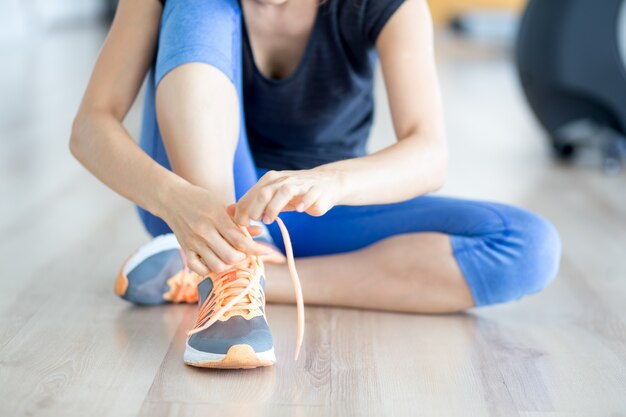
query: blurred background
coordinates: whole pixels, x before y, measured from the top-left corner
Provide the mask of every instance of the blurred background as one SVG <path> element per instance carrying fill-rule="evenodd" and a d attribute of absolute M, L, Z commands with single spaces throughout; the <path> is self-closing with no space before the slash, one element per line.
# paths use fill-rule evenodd
<path fill-rule="evenodd" d="M 623 167 L 626 117 L 626 1 L 617 0 L 429 0 L 436 27 L 436 57 L 444 99 L 450 155 L 449 181 L 439 194 L 501 201 L 536 210 L 555 224 L 562 236 L 564 252 L 560 275 L 546 292 L 523 303 L 497 307 L 498 315 L 475 313 L 487 325 L 477 328 L 477 340 L 496 338 L 501 349 L 488 359 L 501 367 L 493 376 L 476 369 L 470 375 L 498 377 L 488 386 L 521 390 L 506 399 L 528 411 L 574 410 L 581 415 L 605 415 L 596 410 L 624 410 L 626 333 L 626 173 Z M 117 268 L 133 250 L 148 239 L 131 205 L 92 178 L 69 154 L 68 145 L 72 121 L 113 15 L 115 0 L 2 0 L 0 19 L 0 233 L 7 238 L 0 240 L 0 390 L 4 409 L 34 415 L 43 409 L 60 411 L 54 397 L 65 394 L 65 406 L 89 404 L 95 397 L 103 407 L 118 407 L 102 399 L 119 397 L 114 389 L 106 398 L 83 387 L 96 386 L 82 360 L 94 360 L 108 381 L 135 381 L 139 398 L 147 391 L 152 377 L 133 379 L 125 372 L 144 351 L 129 347 L 125 340 L 147 334 L 164 353 L 180 325 L 184 310 L 127 310 L 111 293 Z M 376 84 L 377 110 L 370 148 L 374 151 L 392 142 L 393 132 L 380 72 Z M 67 356 L 78 360 L 57 372 L 47 363 L 30 364 L 29 354 L 41 341 L 27 326 L 43 320 L 42 331 L 59 343 L 47 356 L 61 365 Z M 125 122 L 130 133 L 137 138 L 143 98 L 141 92 Z M 428 379 L 428 401 L 451 403 L 438 383 Z M 41 388 L 33 391 L 10 383 L 11 375 Z M 460 378 L 455 386 L 467 386 L 462 372 L 451 372 L 444 379 Z M 463 344 L 445 343 L 437 347 L 445 357 L 447 348 Z M 102 340 L 101 333 L 118 335 L 114 340 Z M 146 325 L 157 319 L 165 330 Z M 67 348 L 61 341 L 81 341 Z M 118 364 L 109 372 L 103 364 Z M 536 387 L 525 389 L 518 380 Z M 77 397 L 72 389 L 83 389 Z"/>

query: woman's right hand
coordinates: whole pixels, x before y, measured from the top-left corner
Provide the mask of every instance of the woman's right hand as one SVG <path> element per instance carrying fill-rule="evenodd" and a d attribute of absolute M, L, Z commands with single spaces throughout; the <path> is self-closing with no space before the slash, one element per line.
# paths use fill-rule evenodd
<path fill-rule="evenodd" d="M 187 263 L 190 269 L 202 276 L 223 271 L 230 266 L 243 260 L 248 255 L 266 255 L 272 252 L 272 248 L 256 242 L 244 234 L 243 230 L 232 219 L 234 212 L 231 205 L 230 211 L 222 204 L 206 189 L 188 183 L 174 191 L 167 199 L 168 203 L 161 214 L 162 218 L 170 227 L 176 236 L 187 259 Z M 250 226 L 248 230 L 252 236 L 260 233 L 259 226 Z"/>

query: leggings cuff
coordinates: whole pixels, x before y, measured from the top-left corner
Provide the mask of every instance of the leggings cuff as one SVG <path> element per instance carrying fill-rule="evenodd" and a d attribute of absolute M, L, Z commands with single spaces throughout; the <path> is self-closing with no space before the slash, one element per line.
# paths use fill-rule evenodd
<path fill-rule="evenodd" d="M 474 261 L 472 254 L 472 245 L 476 244 L 474 241 L 462 236 L 451 235 L 451 243 L 454 256 L 468 285 L 475 303 L 475 307 L 479 307 L 492 304 L 489 290 L 484 277 L 481 272 L 479 267 Z"/>

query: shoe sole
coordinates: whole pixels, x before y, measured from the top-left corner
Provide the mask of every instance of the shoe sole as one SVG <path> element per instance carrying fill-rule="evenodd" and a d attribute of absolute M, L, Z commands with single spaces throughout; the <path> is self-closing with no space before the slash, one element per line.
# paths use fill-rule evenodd
<path fill-rule="evenodd" d="M 218 354 L 198 351 L 187 344 L 184 356 L 184 361 L 186 365 L 203 368 L 230 369 L 249 369 L 274 365 L 276 360 L 273 348 L 264 352 L 255 352 L 253 348 L 249 345 L 245 344 L 234 345 L 230 347 L 226 354 Z"/>
<path fill-rule="evenodd" d="M 129 282 L 128 284 L 128 279 L 125 274 L 121 270 L 118 274 L 114 287 L 114 290 L 115 294 L 121 297 L 124 297 L 128 288 Z"/>

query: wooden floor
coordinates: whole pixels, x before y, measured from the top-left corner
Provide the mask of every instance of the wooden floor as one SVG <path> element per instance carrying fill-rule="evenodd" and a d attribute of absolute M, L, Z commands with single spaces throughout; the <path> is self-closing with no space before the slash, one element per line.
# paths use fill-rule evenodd
<path fill-rule="evenodd" d="M 507 48 L 470 44 L 441 35 L 438 40 L 438 57 L 446 104 L 451 161 L 449 182 L 442 194 L 506 201 L 539 211 L 558 226 L 565 246 L 559 277 L 545 292 L 516 303 L 449 316 L 421 316 L 307 307 L 307 331 L 301 360 L 292 362 L 296 312 L 291 306 L 270 306 L 267 313 L 274 333 L 279 363 L 273 368 L 248 371 L 214 371 L 189 368 L 181 363 L 185 333 L 194 318 L 195 306 L 135 308 L 113 296 L 112 287 L 117 269 L 129 252 L 147 239 L 130 205 L 91 178 L 68 154 L 67 145 L 71 121 L 104 33 L 102 29 L 76 28 L 58 31 L 0 51 L 0 295 L 0 416 L 447 416 L 585 416 L 626 416 L 626 174 L 607 178 L 590 163 L 576 168 L 556 166 L 547 154 L 544 137 L 522 100 Z M 382 94 L 372 148 L 388 144 L 392 133 Z M 128 128 L 135 135 L 138 131 L 139 102 L 129 117 Z"/>

